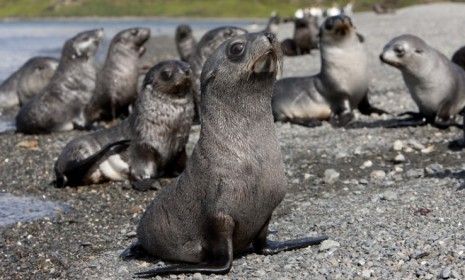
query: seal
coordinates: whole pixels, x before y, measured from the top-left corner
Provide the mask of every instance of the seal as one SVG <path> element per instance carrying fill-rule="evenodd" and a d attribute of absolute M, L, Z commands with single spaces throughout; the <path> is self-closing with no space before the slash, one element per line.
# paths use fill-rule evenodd
<path fill-rule="evenodd" d="M 276 12 L 272 12 L 272 13 L 263 32 L 273 33 L 276 36 L 279 30 L 279 25 L 281 21 L 281 19 L 277 13 Z"/>
<path fill-rule="evenodd" d="M 211 54 L 225 41 L 231 38 L 247 33 L 245 29 L 240 28 L 231 26 L 223 26 L 211 30 L 204 34 L 201 38 L 197 45 L 194 53 L 189 61 L 192 68 L 194 85 L 194 98 L 196 109 L 196 119 L 200 118 L 200 101 L 201 97 L 200 82 L 200 78 L 203 66 L 206 61 Z"/>
<path fill-rule="evenodd" d="M 311 16 L 300 18 L 294 18 L 294 34 L 292 39 L 287 39 L 282 42 L 281 45 L 284 55 L 289 56 L 294 56 L 301 55 L 310 54 L 312 49 L 318 49 L 318 35 L 319 33 L 318 18 Z"/>
<path fill-rule="evenodd" d="M 0 86 L 0 107 L 5 108 L 12 108 L 23 104 L 35 95 L 42 91 L 44 87 L 48 84 L 56 69 L 58 64 L 58 60 L 50 57 L 33 57 L 27 61 L 16 71 L 3 82 Z"/>
<path fill-rule="evenodd" d="M 27 61 L 20 73 L 18 80 L 18 87 L 17 92 L 19 100 L 20 106 L 24 105 L 36 95 L 40 93 L 49 83 L 55 72 L 58 66 L 59 61 L 57 59 L 49 57 L 35 57 Z"/>
<path fill-rule="evenodd" d="M 85 124 L 84 109 L 86 105 L 90 100 L 95 89 L 96 73 L 96 68 L 94 64 L 95 55 L 103 35 L 103 29 L 97 29 L 80 33 L 67 41 L 64 45 L 61 58 L 57 69 L 49 84 L 44 89 L 44 90 L 23 106 L 16 117 L 17 131 L 28 134 L 50 133 L 50 132 L 71 130 L 76 127 L 83 127 Z"/>
<path fill-rule="evenodd" d="M 95 92 L 92 97 L 85 110 L 86 117 L 89 124 L 98 120 L 111 120 L 121 115 L 129 115 L 128 108 L 136 99 L 139 73 L 139 58 L 143 55 L 146 50 L 144 45 L 150 37 L 150 29 L 144 28 L 131 28 L 122 31 L 115 35 L 110 44 L 106 60 L 102 70 L 98 72 Z"/>
<path fill-rule="evenodd" d="M 191 59 L 190 58 L 195 50 L 195 49 L 197 42 L 193 34 L 193 32 L 190 26 L 185 24 L 181 24 L 176 28 L 175 35 L 175 43 L 181 60 L 187 62 Z"/>
<path fill-rule="evenodd" d="M 331 119 L 332 123 L 337 126 L 344 126 L 353 119 L 353 108 L 358 108 L 361 113 L 368 115 L 372 113 L 383 114 L 385 111 L 372 107 L 367 98 L 369 82 L 367 53 L 360 35 L 356 31 L 350 18 L 344 15 L 327 18 L 320 29 L 320 53 L 322 63 L 320 73 L 313 76 L 285 78 L 276 83 L 272 102 L 273 114 L 276 121 L 285 121 L 307 126 L 319 125 L 321 120 Z"/>
<path fill-rule="evenodd" d="M 194 112 L 190 67 L 187 63 L 176 61 L 164 61 L 156 65 L 146 74 L 143 87 L 135 104 L 134 112 L 119 124 L 109 129 L 103 129 L 75 139 L 66 145 L 55 164 L 56 187 L 87 185 L 109 181 L 120 181 L 130 178 L 135 187 L 140 190 L 149 187 L 143 180 L 179 174 L 184 168 L 186 159 L 185 146 L 188 140 L 189 134 Z"/>
<path fill-rule="evenodd" d="M 300 248 L 321 242 L 326 237 L 308 238 L 283 242 L 271 242 L 267 240 L 268 226 L 273 212 L 282 200 L 286 192 L 284 166 L 273 122 L 270 103 L 273 85 L 281 58 L 279 43 L 271 33 L 251 33 L 238 36 L 225 42 L 208 58 L 201 75 L 202 103 L 202 112 L 200 137 L 185 170 L 178 178 L 174 186 L 163 188 L 148 207 L 140 221 L 137 233 L 138 241 L 121 254 L 126 259 L 148 254 L 163 260 L 187 263 L 163 267 L 135 274 L 142 278 L 168 274 L 203 273 L 226 274 L 231 268 L 234 254 L 244 251 L 252 244 L 256 253 L 271 254 Z"/>
<path fill-rule="evenodd" d="M 458 65 L 463 69 L 465 70 L 465 46 L 457 50 L 453 55 L 451 59 L 451 61 Z"/>
<path fill-rule="evenodd" d="M 424 40 L 416 36 L 408 34 L 406 34 L 396 37 L 386 44 L 380 56 L 381 61 L 400 70 L 405 83 L 413 99 L 419 108 L 419 112 L 407 112 L 400 115 L 411 115 L 412 117 L 399 126 L 410 125 L 423 125 L 428 123 L 438 127 L 446 127 L 453 124 L 455 115 L 462 114 L 465 104 L 465 71 L 453 62 L 449 61 L 447 57 L 427 44 Z"/>

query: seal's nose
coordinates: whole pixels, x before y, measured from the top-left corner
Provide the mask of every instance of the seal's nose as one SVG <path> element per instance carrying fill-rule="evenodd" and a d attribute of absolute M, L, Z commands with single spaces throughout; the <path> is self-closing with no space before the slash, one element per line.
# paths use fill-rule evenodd
<path fill-rule="evenodd" d="M 276 37 L 273 33 L 268 32 L 264 34 L 266 36 L 270 43 L 273 43 L 275 41 Z"/>

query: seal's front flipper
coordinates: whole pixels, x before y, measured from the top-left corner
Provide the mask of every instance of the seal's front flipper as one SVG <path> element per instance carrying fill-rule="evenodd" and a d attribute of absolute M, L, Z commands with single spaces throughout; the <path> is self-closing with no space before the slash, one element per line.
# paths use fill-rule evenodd
<path fill-rule="evenodd" d="M 198 273 L 207 274 L 225 274 L 229 272 L 231 268 L 233 259 L 233 246 L 232 238 L 234 230 L 234 223 L 233 218 L 227 215 L 219 214 L 209 221 L 210 226 L 208 230 L 211 234 L 210 241 L 207 251 L 207 261 L 196 264 L 180 264 L 154 269 L 148 271 L 136 273 L 135 276 L 139 278 L 149 278 L 157 276 L 173 274 Z"/>
<path fill-rule="evenodd" d="M 409 116 L 411 118 L 419 119 L 423 119 L 424 117 L 421 113 L 412 111 L 407 111 L 402 113 L 401 113 L 397 115 L 398 117 Z"/>
<path fill-rule="evenodd" d="M 148 255 L 144 249 L 143 248 L 139 241 L 136 241 L 127 248 L 121 253 L 119 257 L 123 260 L 126 261 L 134 259 L 138 259 L 144 257 L 145 257 Z"/>
<path fill-rule="evenodd" d="M 154 179 L 145 179 L 141 180 L 137 180 L 131 181 L 132 188 L 138 191 L 158 190 L 162 187 L 161 186 L 158 180 Z"/>
<path fill-rule="evenodd" d="M 426 125 L 429 123 L 423 118 L 419 119 L 415 118 L 409 118 L 407 119 L 401 119 L 393 120 L 395 121 L 391 124 L 384 126 L 387 128 L 394 128 L 413 127 L 417 127 Z"/>
<path fill-rule="evenodd" d="M 381 109 L 374 107 L 370 104 L 368 99 L 368 95 L 365 95 L 365 96 L 361 101 L 358 106 L 358 110 L 359 110 L 361 114 L 366 115 L 370 115 L 374 113 L 381 115 L 384 114 L 389 114 L 389 113 Z"/>

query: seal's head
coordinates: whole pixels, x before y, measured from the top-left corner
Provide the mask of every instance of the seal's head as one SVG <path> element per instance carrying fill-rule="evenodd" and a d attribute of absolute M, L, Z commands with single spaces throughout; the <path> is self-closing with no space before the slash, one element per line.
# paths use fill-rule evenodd
<path fill-rule="evenodd" d="M 190 26 L 185 24 L 180 24 L 176 29 L 175 33 L 175 37 L 176 41 L 181 41 L 186 39 L 187 38 L 192 37 L 192 30 Z"/>
<path fill-rule="evenodd" d="M 326 19 L 321 26 L 319 34 L 320 38 L 320 43 L 326 45 L 331 45 L 342 44 L 345 42 L 351 42 L 355 39 L 361 41 L 361 35 L 357 35 L 356 29 L 352 22 L 351 18 L 345 15 L 336 15 L 338 16 L 333 16 Z"/>
<path fill-rule="evenodd" d="M 428 47 L 424 41 L 418 37 L 413 35 L 406 34 L 397 37 L 393 39 L 385 45 L 379 59 L 383 62 L 401 70 L 407 70 L 411 69 L 413 70 L 422 68 L 422 62 L 427 60 L 424 54 Z"/>
<path fill-rule="evenodd" d="M 271 33 L 265 33 L 261 32 L 241 35 L 228 40 L 221 45 L 208 59 L 203 68 L 201 76 L 202 98 L 206 95 L 212 94 L 221 98 L 229 98 L 233 100 L 237 97 L 242 98 L 248 95 L 252 92 L 265 92 L 271 99 L 272 91 L 272 86 L 276 77 L 277 73 L 281 67 L 282 57 L 281 49 L 276 36 Z M 233 98 L 224 94 L 225 91 L 234 91 L 235 95 Z M 214 87 L 211 91 L 207 89 L 211 87 Z M 270 90 L 263 88 L 269 86 Z"/>
<path fill-rule="evenodd" d="M 150 29 L 146 28 L 141 28 L 135 27 L 137 28 L 132 28 L 124 30 L 115 35 L 112 41 L 112 46 L 117 46 L 128 47 L 138 52 L 143 45 L 147 42 L 151 34 Z"/>
<path fill-rule="evenodd" d="M 102 29 L 94 29 L 96 30 L 85 31 L 78 34 L 72 38 L 67 41 L 64 46 L 62 53 L 62 57 L 70 59 L 86 59 L 94 57 L 96 53 L 104 34 Z"/>
<path fill-rule="evenodd" d="M 176 60 L 162 61 L 149 70 L 145 77 L 143 85 L 144 89 L 151 88 L 155 91 L 177 97 L 184 97 L 190 90 L 192 83 L 192 72 L 188 63 Z"/>
<path fill-rule="evenodd" d="M 240 35 L 247 33 L 247 31 L 241 28 L 230 26 L 226 26 L 224 27 L 220 27 L 209 31 L 202 37 L 197 46 L 197 51 L 200 56 L 205 59 L 209 57 L 212 52 L 225 41 Z"/>
<path fill-rule="evenodd" d="M 304 28 L 308 28 L 310 23 L 308 19 L 304 17 L 305 18 L 296 18 L 294 24 L 295 24 L 295 28 L 297 29 Z"/>
<path fill-rule="evenodd" d="M 56 70 L 58 66 L 58 60 L 53 58 L 47 57 L 35 57 L 27 61 L 19 78 L 18 83 L 18 95 L 22 105 L 36 94 L 40 92 L 50 81 Z"/>

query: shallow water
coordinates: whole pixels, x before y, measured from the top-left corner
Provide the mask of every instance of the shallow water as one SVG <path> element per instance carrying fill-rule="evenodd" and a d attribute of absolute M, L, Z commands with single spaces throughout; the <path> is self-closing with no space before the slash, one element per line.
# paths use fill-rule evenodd
<path fill-rule="evenodd" d="M 105 36 L 97 56 L 97 60 L 102 61 L 104 58 L 111 38 L 118 32 L 124 29 L 132 27 L 146 27 L 150 28 L 152 32 L 152 36 L 161 36 L 163 35 L 174 36 L 174 31 L 177 25 L 183 23 L 189 23 L 196 34 L 202 33 L 213 28 L 226 25 L 231 25 L 243 27 L 248 27 L 254 23 L 250 21 L 205 20 L 170 19 L 61 19 L 55 20 L 7 21 L 0 22 L 0 81 L 4 80 L 30 58 L 34 56 L 50 56 L 59 58 L 62 46 L 67 39 L 82 31 L 98 28 L 104 28 Z M 15 128 L 11 113 L 0 112 L 0 133 L 10 130 Z"/>
<path fill-rule="evenodd" d="M 54 202 L 41 200 L 33 197 L 22 197 L 14 196 L 8 193 L 0 193 L 0 231 L 2 227 L 4 227 L 19 222 L 24 222 L 34 220 L 45 217 L 54 217 L 59 212 L 64 212 L 68 210 L 68 207 L 62 204 L 58 204 Z"/>

